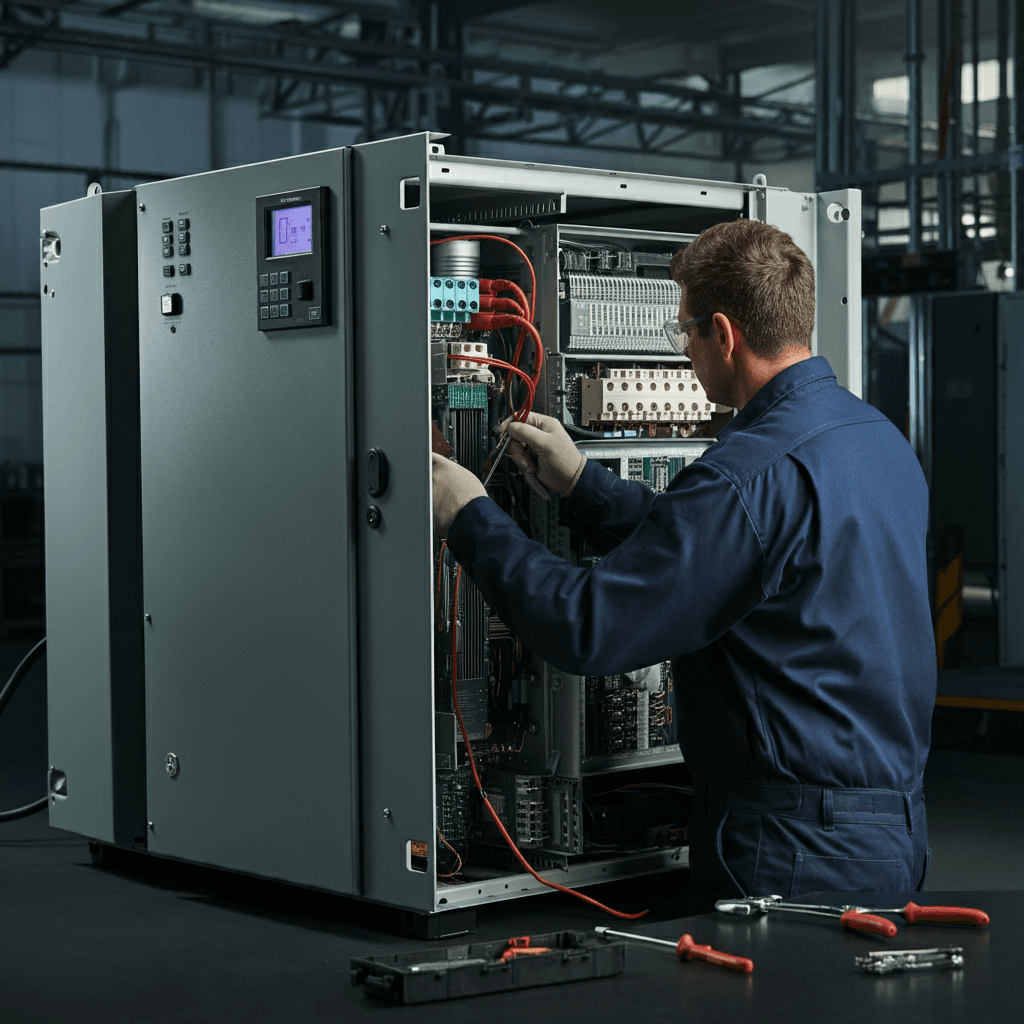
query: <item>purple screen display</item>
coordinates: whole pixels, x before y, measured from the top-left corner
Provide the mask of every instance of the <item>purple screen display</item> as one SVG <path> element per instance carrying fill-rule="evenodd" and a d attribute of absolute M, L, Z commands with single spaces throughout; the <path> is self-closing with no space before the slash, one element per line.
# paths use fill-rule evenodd
<path fill-rule="evenodd" d="M 272 235 L 271 256 L 279 256 L 312 253 L 312 205 L 272 210 Z"/>

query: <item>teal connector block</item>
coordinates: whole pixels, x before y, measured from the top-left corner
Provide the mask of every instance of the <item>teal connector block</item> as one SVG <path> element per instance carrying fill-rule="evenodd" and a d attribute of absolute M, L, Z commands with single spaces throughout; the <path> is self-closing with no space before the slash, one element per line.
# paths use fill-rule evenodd
<path fill-rule="evenodd" d="M 451 278 L 431 277 L 429 298 L 431 322 L 468 322 L 472 314 L 480 310 L 479 283 L 477 279 L 469 278 Z"/>

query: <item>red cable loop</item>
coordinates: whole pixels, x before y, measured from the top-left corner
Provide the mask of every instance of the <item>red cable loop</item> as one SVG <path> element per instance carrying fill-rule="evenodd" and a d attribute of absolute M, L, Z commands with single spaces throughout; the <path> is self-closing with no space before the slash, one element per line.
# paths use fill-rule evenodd
<path fill-rule="evenodd" d="M 468 361 L 506 369 L 522 378 L 526 385 L 528 392 L 527 399 L 522 408 L 514 413 L 515 417 L 521 421 L 525 420 L 531 411 L 535 393 L 535 385 L 533 379 L 524 371 L 504 361 L 492 358 L 459 353 L 448 353 L 448 359 Z"/>
<path fill-rule="evenodd" d="M 479 775 L 459 705 L 457 690 L 457 634 L 458 596 L 463 570 L 459 565 L 456 577 L 453 602 L 452 629 L 452 692 L 454 709 L 466 749 L 468 760 L 476 786 L 489 813 L 519 863 L 541 884 L 572 895 L 587 903 L 620 919 L 637 919 L 647 914 L 647 910 L 631 914 L 615 910 L 596 900 L 571 888 L 542 878 L 521 853 L 489 801 Z"/>

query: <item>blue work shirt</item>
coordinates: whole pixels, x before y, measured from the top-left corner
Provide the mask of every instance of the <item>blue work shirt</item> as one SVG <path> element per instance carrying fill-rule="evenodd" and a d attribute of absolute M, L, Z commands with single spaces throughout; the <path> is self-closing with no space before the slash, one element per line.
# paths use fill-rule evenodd
<path fill-rule="evenodd" d="M 936 664 L 927 585 L 926 542 L 929 503 L 926 482 L 911 447 L 887 418 L 840 386 L 825 358 L 813 357 L 787 367 L 767 383 L 718 435 L 718 441 L 675 477 L 664 494 L 656 495 L 643 484 L 623 480 L 590 461 L 562 509 L 563 521 L 606 555 L 592 570 L 574 567 L 532 540 L 489 498 L 476 498 L 458 514 L 448 535 L 448 546 L 499 616 L 533 652 L 565 672 L 609 675 L 671 659 L 683 752 L 694 776 L 724 781 L 911 791 L 920 781 L 926 761 L 936 689 Z"/>

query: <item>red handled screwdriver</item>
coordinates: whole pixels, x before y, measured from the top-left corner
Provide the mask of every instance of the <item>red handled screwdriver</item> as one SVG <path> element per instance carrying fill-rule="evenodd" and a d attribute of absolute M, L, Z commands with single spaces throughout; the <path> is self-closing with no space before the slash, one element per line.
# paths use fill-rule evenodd
<path fill-rule="evenodd" d="M 667 940 L 654 938 L 632 933 L 615 931 L 605 926 L 595 927 L 596 933 L 607 939 L 619 938 L 629 941 L 673 949 L 679 960 L 700 960 L 730 969 L 750 974 L 754 967 L 752 960 L 714 950 L 710 945 L 700 945 L 695 942 L 690 934 L 684 934 L 677 943 Z"/>

